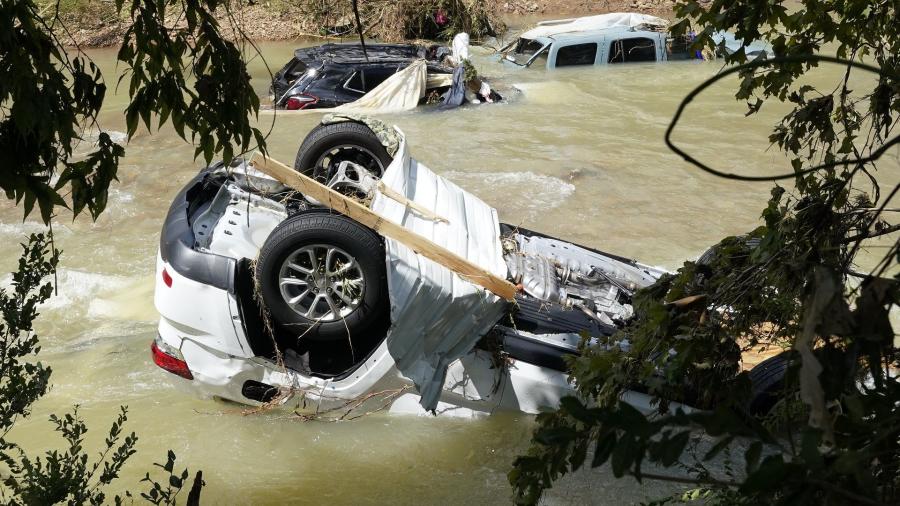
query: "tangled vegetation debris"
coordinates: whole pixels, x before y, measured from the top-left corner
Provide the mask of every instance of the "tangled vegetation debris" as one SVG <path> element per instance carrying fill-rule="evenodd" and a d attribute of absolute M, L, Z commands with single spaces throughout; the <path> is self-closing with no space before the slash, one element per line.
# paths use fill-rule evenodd
<path fill-rule="evenodd" d="M 489 0 L 359 0 L 360 15 L 365 37 L 390 42 L 413 39 L 449 40 L 456 32 L 468 32 L 474 40 L 501 34 L 506 28 L 500 16 L 502 3 Z M 247 38 L 257 40 L 288 40 L 304 37 L 345 38 L 353 40 L 357 38 L 352 2 L 348 0 L 271 0 L 263 2 L 233 2 L 216 10 L 216 16 L 225 32 L 239 28 L 244 34 L 230 33 L 233 39 Z M 60 18 L 67 26 L 67 43 L 85 46 L 105 46 L 119 44 L 128 22 L 118 16 L 113 2 L 64 0 L 58 3 L 45 0 L 40 7 L 49 13 L 59 9 Z M 166 18 L 174 20 L 181 18 L 174 10 Z"/>

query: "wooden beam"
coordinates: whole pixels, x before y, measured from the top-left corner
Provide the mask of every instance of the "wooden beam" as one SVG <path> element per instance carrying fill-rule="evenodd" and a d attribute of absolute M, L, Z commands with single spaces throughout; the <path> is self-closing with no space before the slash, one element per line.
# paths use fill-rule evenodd
<path fill-rule="evenodd" d="M 342 214 L 374 230 L 378 233 L 402 243 L 417 253 L 444 266 L 473 283 L 478 285 L 507 300 L 513 300 L 516 292 L 515 285 L 437 244 L 383 217 L 356 201 L 337 192 L 273 159 L 265 157 L 259 153 L 255 153 L 251 162 L 257 169 L 275 178 L 290 187 L 316 200 L 325 206 Z"/>
<path fill-rule="evenodd" d="M 433 221 L 449 223 L 447 219 L 437 215 L 430 210 L 410 200 L 403 195 L 389 187 L 379 180 L 377 184 L 377 190 L 385 196 L 411 209 L 424 217 Z"/>

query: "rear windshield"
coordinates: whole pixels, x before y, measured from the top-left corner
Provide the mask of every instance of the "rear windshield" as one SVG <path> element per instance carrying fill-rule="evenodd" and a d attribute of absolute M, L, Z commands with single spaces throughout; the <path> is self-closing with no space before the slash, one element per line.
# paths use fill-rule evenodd
<path fill-rule="evenodd" d="M 307 65 L 303 62 L 297 59 L 293 59 L 285 66 L 279 72 L 283 79 L 289 82 L 292 82 L 302 75 L 307 70 Z"/>

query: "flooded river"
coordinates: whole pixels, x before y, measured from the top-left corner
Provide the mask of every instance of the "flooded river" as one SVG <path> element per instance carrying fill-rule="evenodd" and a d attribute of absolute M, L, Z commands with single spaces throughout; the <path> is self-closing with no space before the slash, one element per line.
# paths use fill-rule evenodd
<path fill-rule="evenodd" d="M 160 226 L 172 197 L 197 170 L 191 148 L 166 127 L 157 133 L 140 132 L 128 145 L 106 212 L 98 221 L 59 219 L 54 223 L 58 245 L 63 250 L 58 293 L 42 312 L 39 328 L 44 346 L 40 358 L 54 368 L 52 391 L 37 405 L 33 416 L 17 426 L 17 438 L 38 449 L 60 444 L 46 418 L 79 403 L 91 429 L 87 447 L 97 447 L 121 403 L 130 406 L 128 429 L 139 433 L 138 449 L 116 486 L 136 489 L 144 472 L 171 448 L 179 455 L 179 465 L 204 470 L 206 503 L 315 504 L 481 504 L 509 500 L 506 473 L 514 457 L 526 448 L 533 419 L 504 413 L 479 422 L 378 414 L 346 423 L 301 423 L 280 412 L 243 416 L 239 406 L 195 399 L 171 388 L 166 374 L 151 364 L 149 350 L 157 319 L 152 300 L 154 266 Z M 699 173 L 667 151 L 662 135 L 682 95 L 718 69 L 717 64 L 690 62 L 577 69 L 548 73 L 541 69 L 509 69 L 476 50 L 476 66 L 495 83 L 522 84 L 523 94 L 511 94 L 507 103 L 470 107 L 443 113 L 421 111 L 382 117 L 405 131 L 414 156 L 497 207 L 504 221 L 673 269 L 720 238 L 756 227 L 771 185 L 729 182 Z M 677 138 L 698 157 L 718 167 L 738 172 L 773 173 L 786 170 L 782 155 L 765 149 L 776 111 L 745 121 L 742 106 L 731 98 L 732 80 L 691 107 Z M 548 504 L 619 504 L 655 498 L 669 490 L 668 486 L 617 480 L 605 471 L 580 474 L 551 491 Z M 317 123 L 319 115 L 278 115 L 268 142 L 273 156 L 290 164 L 305 133 Z M 42 229 L 34 222 L 21 223 L 20 210 L 0 202 L 0 269 L 12 270 L 24 233 Z M 125 90 L 108 99 L 100 123 L 105 130 L 124 131 Z M 271 65 L 279 68 L 297 44 L 271 43 L 261 46 Z M 91 51 L 113 87 L 115 66 L 114 50 Z M 261 58 L 250 62 L 256 90 L 265 95 L 269 82 Z"/>

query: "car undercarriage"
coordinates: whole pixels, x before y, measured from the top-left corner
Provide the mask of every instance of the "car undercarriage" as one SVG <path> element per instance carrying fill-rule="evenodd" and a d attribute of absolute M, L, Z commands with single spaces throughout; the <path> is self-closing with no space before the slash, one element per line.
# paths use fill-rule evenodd
<path fill-rule="evenodd" d="M 402 132 L 366 118 L 327 118 L 309 134 L 300 149 L 293 169 L 371 209 L 382 220 L 395 223 L 515 286 L 515 295 L 508 300 L 396 239 L 384 236 L 272 177 L 244 158 L 204 168 L 174 200 L 161 236 L 156 302 L 161 318 L 154 356 L 162 349 L 158 364 L 185 378 L 195 392 L 243 403 L 278 403 L 298 409 L 325 409 L 379 392 L 405 392 L 394 400 L 393 410 L 477 414 L 501 408 L 535 413 L 573 391 L 567 380 L 567 356 L 579 354 L 579 343 L 601 340 L 609 346 L 628 347 L 628 339 L 608 340 L 632 315 L 631 299 L 635 290 L 651 285 L 666 271 L 499 221 L 495 209 L 411 158 Z M 178 371 L 165 365 L 178 362 Z"/>

